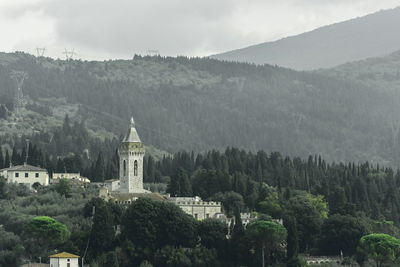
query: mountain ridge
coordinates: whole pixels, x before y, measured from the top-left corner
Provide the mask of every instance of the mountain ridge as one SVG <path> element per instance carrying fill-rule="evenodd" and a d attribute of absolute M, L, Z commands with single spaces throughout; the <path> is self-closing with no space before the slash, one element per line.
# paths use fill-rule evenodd
<path fill-rule="evenodd" d="M 249 63 L 277 65 L 298 70 L 310 70 L 322 68 L 330 68 L 344 63 L 363 59 L 373 57 L 383 56 L 400 49 L 400 37 L 396 36 L 396 25 L 400 25 L 400 6 L 392 9 L 383 10 L 364 16 L 328 25 L 300 34 L 283 38 L 275 41 L 263 43 L 210 56 L 212 58 L 221 60 L 245 62 Z"/>

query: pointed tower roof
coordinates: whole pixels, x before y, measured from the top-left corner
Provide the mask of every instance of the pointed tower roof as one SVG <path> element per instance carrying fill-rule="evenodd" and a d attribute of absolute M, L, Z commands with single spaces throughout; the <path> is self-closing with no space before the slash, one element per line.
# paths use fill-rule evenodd
<path fill-rule="evenodd" d="M 135 123 L 133 117 L 131 118 L 130 127 L 122 142 L 125 143 L 141 143 L 141 141 L 135 127 Z"/>

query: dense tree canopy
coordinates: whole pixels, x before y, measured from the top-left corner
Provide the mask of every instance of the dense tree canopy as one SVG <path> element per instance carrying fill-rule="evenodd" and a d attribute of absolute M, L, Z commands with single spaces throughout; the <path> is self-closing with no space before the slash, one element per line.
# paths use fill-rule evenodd
<path fill-rule="evenodd" d="M 379 267 L 385 266 L 386 264 L 390 264 L 399 263 L 400 255 L 400 240 L 392 236 L 384 234 L 372 234 L 364 236 L 360 239 L 360 249 L 361 253 L 364 253 L 367 257 L 372 259 L 376 262 L 376 266 Z"/>
<path fill-rule="evenodd" d="M 285 228 L 279 224 L 274 222 L 266 221 L 259 220 L 248 225 L 245 233 L 248 238 L 256 245 L 257 249 L 261 251 L 261 258 L 262 266 L 265 267 L 265 260 L 268 264 L 271 256 L 270 254 L 279 247 L 280 244 L 286 240 L 287 232 Z"/>
<path fill-rule="evenodd" d="M 146 198 L 140 198 L 128 207 L 122 221 L 122 236 L 133 243 L 136 249 L 142 251 L 144 259 L 151 259 L 155 251 L 167 245 L 176 246 L 194 247 L 197 241 L 197 223 L 194 218 L 185 213 L 178 207 L 171 203 L 154 200 Z"/>

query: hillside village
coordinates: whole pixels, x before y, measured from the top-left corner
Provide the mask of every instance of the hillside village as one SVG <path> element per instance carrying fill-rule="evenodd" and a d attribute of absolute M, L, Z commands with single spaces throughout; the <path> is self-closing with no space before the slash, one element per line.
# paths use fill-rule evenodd
<path fill-rule="evenodd" d="M 18 9 L 19 1 L 1 4 L 0 21 L 4 26 L 9 18 L 17 17 L 10 26 L 33 27 L 35 22 L 20 23 L 33 15 L 38 21 L 56 11 L 57 15 L 43 22 L 55 35 L 45 35 L 49 41 L 62 37 L 77 45 L 85 43 L 78 51 L 64 47 L 65 60 L 53 56 L 62 47 L 36 47 L 36 57 L 31 50 L 0 52 L 0 267 L 252 267 L 361 266 L 400 267 L 400 70 L 400 42 L 397 25 L 400 20 L 400 7 L 381 11 L 281 39 L 227 52 L 213 51 L 214 56 L 172 56 L 155 48 L 139 55 L 133 48 L 161 38 L 160 47 L 171 43 L 168 48 L 185 54 L 184 43 L 191 42 L 199 49 L 215 49 L 216 45 L 233 45 L 239 38 L 222 39 L 227 34 L 234 34 L 233 21 L 240 22 L 240 32 L 254 21 L 272 19 L 274 23 L 259 27 L 263 31 L 283 26 L 297 19 L 299 29 L 305 24 L 348 13 L 343 8 L 352 4 L 356 15 L 389 2 L 347 2 L 338 5 L 319 2 L 305 4 L 234 1 L 214 2 L 211 14 L 208 2 L 168 1 L 151 10 L 151 16 L 137 7 L 134 1 L 117 1 L 77 6 L 72 2 L 38 0 L 26 7 Z M 156 21 L 161 15 L 163 26 L 146 31 L 141 37 L 136 31 L 149 19 Z M 33 43 L 25 29 L 17 47 Z M 249 21 L 225 19 L 243 12 L 244 7 Z M 203 41 L 193 35 L 197 26 L 207 37 Z M 92 11 L 106 7 L 96 20 L 91 19 Z M 69 12 L 68 24 L 53 24 Z M 127 27 L 123 32 L 112 26 L 117 21 Z M 95 60 L 85 58 L 84 51 L 89 49 Z M 167 26 L 186 30 L 181 36 Z M 2 47 L 12 41 L 7 32 Z M 126 6 L 122 13 L 115 15 L 115 8 Z M 158 1 L 141 2 L 141 8 Z M 218 32 L 220 22 L 228 31 Z M 70 33 L 61 35 L 59 26 Z M 118 48 L 128 50 L 116 55 Z M 278 17 L 283 17 L 282 23 L 275 23 Z M 275 9 L 279 4 L 284 12 Z M 177 25 L 170 24 L 179 18 Z"/>
<path fill-rule="evenodd" d="M 204 201 L 199 196 L 187 197 L 179 197 L 154 193 L 143 188 L 143 159 L 145 154 L 145 150 L 135 127 L 133 118 L 131 118 L 131 123 L 127 133 L 122 142 L 118 150 L 119 156 L 120 179 L 116 180 L 106 180 L 102 183 L 95 183 L 99 188 L 99 196 L 106 201 L 112 201 L 119 204 L 129 204 L 141 197 L 148 197 L 171 202 L 179 206 L 187 213 L 199 220 L 210 218 L 221 218 L 226 219 L 221 210 L 221 203 Z M 51 179 L 46 169 L 29 165 L 25 161 L 24 165 L 11 166 L 0 170 L 0 174 L 4 177 L 7 183 L 14 183 L 26 185 L 31 191 L 40 186 L 46 186 L 51 183 L 58 184 L 62 178 L 74 184 L 82 185 L 91 181 L 88 178 L 80 176 L 80 173 L 53 173 Z"/>

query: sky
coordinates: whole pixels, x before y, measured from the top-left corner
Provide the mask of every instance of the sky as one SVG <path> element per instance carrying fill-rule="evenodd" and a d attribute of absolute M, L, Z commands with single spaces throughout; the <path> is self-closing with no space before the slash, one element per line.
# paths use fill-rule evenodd
<path fill-rule="evenodd" d="M 393 8 L 400 5 L 399 0 L 235 0 L 62 0 L 0 0 L 0 29 L 1 35 L 0 52 L 24 51 L 35 55 L 37 46 L 46 48 L 45 55 L 55 58 L 65 58 L 64 51 L 73 51 L 77 54 L 73 57 L 88 60 L 100 60 L 121 58 L 126 59 L 131 58 L 136 54 L 146 55 L 152 50 L 157 50 L 163 56 L 205 56 L 278 39 L 312 30 L 323 26 L 376 12 L 380 10 Z"/>

